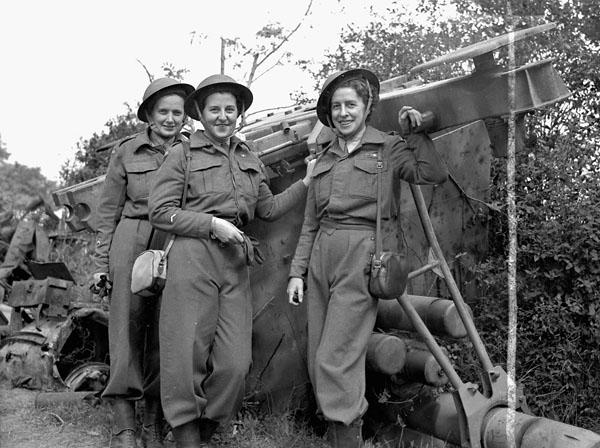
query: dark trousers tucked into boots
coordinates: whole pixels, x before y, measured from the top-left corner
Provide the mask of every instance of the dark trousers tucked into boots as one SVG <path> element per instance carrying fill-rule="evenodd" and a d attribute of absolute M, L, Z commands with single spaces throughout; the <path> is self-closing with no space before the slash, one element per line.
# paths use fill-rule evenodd
<path fill-rule="evenodd" d="M 363 447 L 362 432 L 362 419 L 357 419 L 349 425 L 337 422 L 330 422 L 327 433 L 327 439 L 331 447 L 336 448 L 359 448 Z"/>
<path fill-rule="evenodd" d="M 112 404 L 113 417 L 112 432 L 110 443 L 110 448 L 138 448 L 135 438 L 135 403 L 132 401 L 120 399 L 115 399 Z"/>
<path fill-rule="evenodd" d="M 144 416 L 142 424 L 141 436 L 142 448 L 162 448 L 164 439 L 164 427 L 165 423 L 160 402 L 157 400 L 146 398 L 144 405 Z"/>
<path fill-rule="evenodd" d="M 182 425 L 178 426 L 172 428 L 172 433 L 176 444 L 176 448 L 197 448 L 201 446 L 201 443 L 199 420 L 197 419 L 188 422 Z"/>
<path fill-rule="evenodd" d="M 252 318 L 251 293 L 248 270 L 239 244 L 220 247 L 216 240 L 177 237 L 169 254 L 169 266 L 166 283 L 162 298 L 159 330 L 160 334 L 161 397 L 165 418 L 172 427 L 182 426 L 190 421 L 205 417 L 225 426 L 241 407 L 244 391 L 245 379 L 251 363 Z"/>
<path fill-rule="evenodd" d="M 218 426 L 218 422 L 208 419 L 203 418 L 194 420 L 182 425 L 173 428 L 172 431 L 174 439 L 176 443 L 176 448 L 210 448 L 214 446 L 210 441 L 214 433 Z"/>

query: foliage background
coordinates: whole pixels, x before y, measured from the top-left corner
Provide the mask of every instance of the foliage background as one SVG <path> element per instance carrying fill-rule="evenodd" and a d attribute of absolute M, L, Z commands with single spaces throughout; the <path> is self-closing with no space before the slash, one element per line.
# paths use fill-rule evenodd
<path fill-rule="evenodd" d="M 341 35 L 338 47 L 323 60 L 298 62 L 313 74 L 316 87 L 333 71 L 358 66 L 370 67 L 382 79 L 405 73 L 413 66 L 458 48 L 505 32 L 509 28 L 522 28 L 553 21 L 558 29 L 517 44 L 517 65 L 550 57 L 573 94 L 568 101 L 526 116 L 527 135 L 525 148 L 517 154 L 518 264 L 518 299 L 519 303 L 517 375 L 524 386 L 530 406 L 535 413 L 591 429 L 599 430 L 600 414 L 596 398 L 600 392 L 598 376 L 600 365 L 600 277 L 600 223 L 598 189 L 600 182 L 599 146 L 600 116 L 598 91 L 600 67 L 600 9 L 593 0 L 421 0 L 417 8 L 408 10 L 401 1 L 393 2 L 385 15 L 373 15 L 371 23 L 364 28 L 350 24 Z M 495 363 L 506 363 L 507 316 L 506 258 L 507 220 L 504 207 L 501 212 L 489 212 L 490 256 L 473 271 L 482 295 L 471 300 L 479 329 Z M 63 167 L 61 182 L 67 185 L 104 173 L 109 151 L 97 153 L 96 148 L 141 129 L 129 107 L 127 113 L 109 120 L 106 132 L 81 141 L 75 160 Z M 494 161 L 491 201 L 502 204 L 506 197 L 504 159 Z M 424 80 L 430 81 L 470 72 L 469 64 L 456 63 L 438 67 L 422 74 Z M 470 355 L 463 355 L 458 361 L 462 372 L 473 374 Z M 506 54 L 501 50 L 499 60 L 505 62 Z M 0 170 L 5 170 L 5 163 L 0 160 Z"/>
<path fill-rule="evenodd" d="M 600 430 L 600 413 L 596 398 L 599 392 L 600 344 L 600 220 L 598 190 L 600 183 L 600 116 L 598 91 L 600 60 L 600 17 L 596 2 L 569 0 L 510 1 L 502 0 L 421 0 L 416 10 L 407 10 L 403 1 L 393 2 L 385 15 L 374 15 L 370 24 L 364 28 L 348 25 L 335 52 L 330 53 L 324 63 L 315 66 L 314 61 L 300 61 L 302 65 L 314 74 L 316 88 L 330 74 L 337 70 L 363 66 L 372 69 L 382 80 L 405 73 L 412 67 L 463 46 L 516 29 L 555 21 L 557 29 L 516 44 L 516 65 L 550 58 L 572 93 L 568 100 L 525 117 L 527 133 L 524 148 L 517 154 L 518 280 L 517 376 L 523 385 L 533 413 L 591 429 Z M 489 220 L 490 249 L 488 258 L 473 270 L 481 297 L 470 298 L 477 325 L 495 363 L 505 366 L 508 330 L 508 307 L 506 266 L 508 235 L 506 210 L 504 206 L 500 212 L 490 211 Z M 493 166 L 490 202 L 503 204 L 507 199 L 505 159 L 496 159 Z M 420 74 L 426 82 L 471 72 L 471 63 L 455 63 L 440 66 Z M 475 381 L 474 357 L 458 344 L 453 350 L 460 370 Z M 497 54 L 500 63 L 506 63 L 506 49 Z"/>
<path fill-rule="evenodd" d="M 55 186 L 55 183 L 47 180 L 41 173 L 39 168 L 33 168 L 17 163 L 9 163 L 7 160 L 10 154 L 0 135 L 0 213 L 4 212 L 8 213 L 12 212 L 15 220 L 21 217 L 30 204 L 39 197 L 46 198 Z M 7 224 L 3 222 L 2 225 Z"/>

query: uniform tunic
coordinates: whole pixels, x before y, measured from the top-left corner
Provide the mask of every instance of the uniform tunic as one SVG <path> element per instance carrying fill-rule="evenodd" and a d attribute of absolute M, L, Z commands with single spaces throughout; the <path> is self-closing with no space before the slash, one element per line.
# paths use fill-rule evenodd
<path fill-rule="evenodd" d="M 301 180 L 276 196 L 271 193 L 263 165 L 247 144 L 233 137 L 229 149 L 212 142 L 202 131 L 197 131 L 190 139 L 190 175 L 185 210 L 180 205 L 185 173 L 186 152 L 182 145 L 175 146 L 161 168 L 150 198 L 150 219 L 154 226 L 177 235 L 168 258 L 167 278 L 160 317 L 161 398 L 166 419 L 174 427 L 202 417 L 224 424 L 238 411 L 243 397 L 244 383 L 251 361 L 251 297 L 248 268 L 240 245 L 225 245 L 210 236 L 212 216 L 227 220 L 241 228 L 256 217 L 274 221 L 302 200 L 308 190 Z"/>
<path fill-rule="evenodd" d="M 407 142 L 396 136 L 391 136 L 368 126 L 358 147 L 350 155 L 343 151 L 336 139 L 318 160 L 313 171 L 313 181 L 309 189 L 302 231 L 291 267 L 290 277 L 307 277 L 308 347 L 309 374 L 320 410 L 327 420 L 349 424 L 364 414 L 368 405 L 365 398 L 365 361 L 367 344 L 375 323 L 378 302 L 368 292 L 368 274 L 371 257 L 375 250 L 375 227 L 376 221 L 378 148 L 383 148 L 382 193 L 382 233 L 384 249 L 399 250 L 396 232 L 399 207 L 400 179 L 413 183 L 428 184 L 440 183 L 446 180 L 447 172 L 429 139 L 423 135 L 410 135 Z"/>
<path fill-rule="evenodd" d="M 148 248 L 162 248 L 165 236 L 160 232 L 153 232 L 148 219 L 148 197 L 152 182 L 164 158 L 164 148 L 152 145 L 148 129 L 120 143 L 110 160 L 103 191 L 98 208 L 98 226 L 95 256 L 96 272 L 108 272 L 113 283 L 109 321 L 110 374 L 108 385 L 103 393 L 103 397 L 136 400 L 145 396 L 156 401 L 160 398 L 158 350 L 158 325 L 159 298 L 143 298 L 131 293 L 131 269 L 137 255 Z"/>

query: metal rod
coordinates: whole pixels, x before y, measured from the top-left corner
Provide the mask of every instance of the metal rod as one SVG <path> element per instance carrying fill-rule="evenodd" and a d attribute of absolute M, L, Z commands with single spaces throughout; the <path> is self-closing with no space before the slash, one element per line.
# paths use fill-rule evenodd
<path fill-rule="evenodd" d="M 259 158 L 272 153 L 280 150 L 289 146 L 290 146 L 301 143 L 306 140 L 307 140 L 308 136 L 303 136 L 295 140 L 291 140 L 287 141 L 275 146 L 264 150 L 257 153 L 257 155 Z"/>
<path fill-rule="evenodd" d="M 451 294 L 457 310 L 464 324 L 469 338 L 473 344 L 476 353 L 484 370 L 488 372 L 493 369 L 493 365 L 472 320 L 465 303 L 452 275 L 436 236 L 428 213 L 427 208 L 420 186 L 412 184 L 409 184 L 420 219 L 428 241 L 438 260 L 448 288 Z"/>
<path fill-rule="evenodd" d="M 464 384 L 452 365 L 449 359 L 444 353 L 415 309 L 408 299 L 407 295 L 405 293 L 397 299 L 404 311 L 408 316 L 413 324 L 414 328 L 421 337 L 446 374 L 453 387 L 457 390 L 464 386 Z"/>
<path fill-rule="evenodd" d="M 440 265 L 440 261 L 437 261 L 430 263 L 423 266 L 413 271 L 412 271 L 408 274 L 408 278 L 409 280 L 425 273 L 435 268 Z"/>

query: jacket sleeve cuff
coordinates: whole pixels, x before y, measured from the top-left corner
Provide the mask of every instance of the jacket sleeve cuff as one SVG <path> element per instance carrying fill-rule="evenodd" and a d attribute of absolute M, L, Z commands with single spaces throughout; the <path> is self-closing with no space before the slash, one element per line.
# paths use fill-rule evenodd
<path fill-rule="evenodd" d="M 289 276 L 287 277 L 291 278 L 294 277 L 303 278 L 305 277 L 307 272 L 307 268 L 300 265 L 301 264 L 295 263 L 293 262 L 290 268 Z"/>

